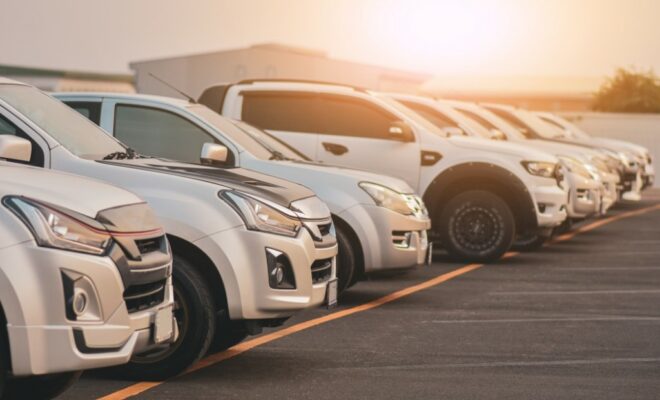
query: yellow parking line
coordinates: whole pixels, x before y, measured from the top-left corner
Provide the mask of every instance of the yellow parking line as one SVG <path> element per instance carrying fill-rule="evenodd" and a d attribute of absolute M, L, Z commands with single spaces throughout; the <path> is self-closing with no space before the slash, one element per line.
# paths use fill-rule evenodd
<path fill-rule="evenodd" d="M 225 351 L 211 355 L 201 360 L 186 371 L 185 374 L 202 369 L 239 355 L 257 347 L 301 331 L 361 312 L 370 310 L 437 285 L 482 267 L 485 264 L 469 264 L 462 267 L 418 284 L 405 288 L 369 302 L 343 310 L 337 311 L 325 316 L 302 322 L 280 330 L 245 341 Z M 659 204 L 601 219 L 570 232 L 559 236 L 550 242 L 555 243 L 569 240 L 578 234 L 590 231 L 612 222 L 646 213 L 651 211 L 660 209 L 660 204 Z M 139 382 L 120 390 L 99 398 L 98 400 L 123 400 L 137 395 L 165 383 L 166 382 Z M 519 252 L 508 252 L 502 258 L 509 258 L 517 256 Z"/>

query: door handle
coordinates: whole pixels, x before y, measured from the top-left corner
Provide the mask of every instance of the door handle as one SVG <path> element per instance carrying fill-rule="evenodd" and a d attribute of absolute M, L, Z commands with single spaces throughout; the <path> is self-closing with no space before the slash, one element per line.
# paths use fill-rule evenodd
<path fill-rule="evenodd" d="M 344 154 L 348 152 L 348 148 L 346 146 L 334 143 L 322 142 L 322 144 L 325 150 L 335 155 L 339 156 Z"/>

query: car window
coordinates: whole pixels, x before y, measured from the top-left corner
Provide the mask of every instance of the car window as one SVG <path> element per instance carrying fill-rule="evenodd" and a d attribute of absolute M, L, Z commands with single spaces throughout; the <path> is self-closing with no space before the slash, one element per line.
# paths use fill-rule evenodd
<path fill-rule="evenodd" d="M 39 127 L 70 152 L 81 158 L 97 160 L 113 152 L 124 152 L 125 148 L 101 129 L 60 101 L 53 98 L 33 87 L 20 85 L 0 85 L 0 98 L 13 107 L 26 118 Z"/>
<path fill-rule="evenodd" d="M 426 105 L 415 102 L 409 101 L 404 101 L 398 100 L 403 104 L 419 114 L 438 127 L 443 128 L 459 127 L 458 123 L 457 123 L 448 117 L 443 113 L 433 108 Z"/>
<path fill-rule="evenodd" d="M 84 116 L 96 124 L 100 126 L 101 108 L 101 102 L 72 101 L 64 101 L 65 104 L 77 111 Z"/>
<path fill-rule="evenodd" d="M 389 139 L 389 129 L 393 122 L 399 120 L 399 118 L 375 105 L 363 100 L 346 96 L 322 95 L 322 105 L 327 117 L 323 129 L 322 133 L 331 135 L 385 139 Z"/>
<path fill-rule="evenodd" d="M 520 120 L 520 119 L 509 112 L 496 108 L 489 108 L 490 111 L 507 122 L 514 127 L 522 134 L 528 139 L 533 138 L 532 130 L 529 126 Z"/>
<path fill-rule="evenodd" d="M 9 135 L 19 137 L 27 140 L 31 142 L 32 146 L 31 155 L 30 159 L 29 164 L 34 166 L 43 167 L 44 165 L 44 155 L 43 151 L 39 145 L 19 128 L 13 123 L 4 117 L 5 116 L 0 115 L 0 135 Z"/>
<path fill-rule="evenodd" d="M 188 120 L 171 112 L 140 106 L 120 104 L 115 107 L 114 135 L 118 139 L 140 153 L 147 155 L 192 163 L 200 163 L 200 154 L 204 143 L 220 143 L 216 139 L 201 128 Z"/>
<path fill-rule="evenodd" d="M 305 133 L 316 133 L 320 132 L 324 117 L 317 95 L 308 93 L 278 92 L 250 91 L 242 92 L 243 99 L 241 119 L 259 128 L 266 130 L 283 131 Z"/>

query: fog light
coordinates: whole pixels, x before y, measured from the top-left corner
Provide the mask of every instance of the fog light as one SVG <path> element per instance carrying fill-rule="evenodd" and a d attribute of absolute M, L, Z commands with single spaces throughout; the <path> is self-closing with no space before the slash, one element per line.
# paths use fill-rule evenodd
<path fill-rule="evenodd" d="M 280 251 L 274 249 L 266 248 L 266 255 L 268 276 L 269 286 L 274 289 L 295 289 L 296 287 L 295 278 L 291 262 L 286 254 Z"/>
<path fill-rule="evenodd" d="M 74 294 L 72 303 L 72 307 L 74 312 L 77 316 L 81 316 L 85 311 L 87 307 L 88 298 L 84 290 L 77 289 Z"/>

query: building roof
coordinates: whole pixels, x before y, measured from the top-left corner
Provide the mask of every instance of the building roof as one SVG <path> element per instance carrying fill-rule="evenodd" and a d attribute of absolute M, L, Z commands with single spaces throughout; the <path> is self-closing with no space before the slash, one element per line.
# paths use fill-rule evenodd
<path fill-rule="evenodd" d="M 36 76 L 73 79 L 85 80 L 106 81 L 128 83 L 133 83 L 133 74 L 124 74 L 102 73 L 65 70 L 51 69 L 30 67 L 7 65 L 0 65 L 0 76 L 10 76 L 14 77 L 27 76 L 35 77 Z"/>

